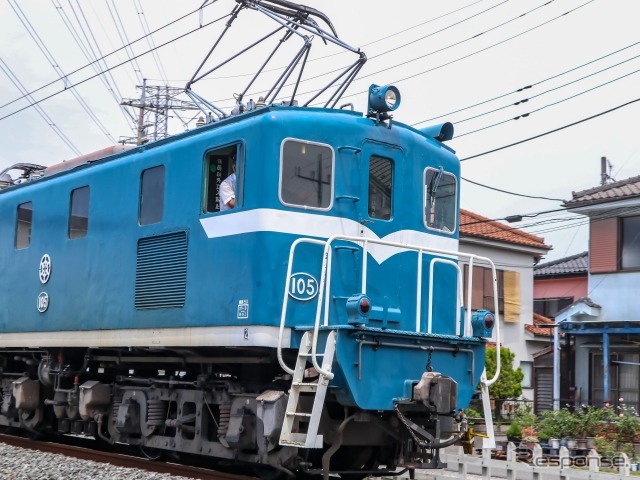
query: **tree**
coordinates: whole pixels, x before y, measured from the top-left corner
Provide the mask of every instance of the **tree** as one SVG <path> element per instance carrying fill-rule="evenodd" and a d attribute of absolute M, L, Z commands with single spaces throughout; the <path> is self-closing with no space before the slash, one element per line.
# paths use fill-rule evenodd
<path fill-rule="evenodd" d="M 520 367 L 514 369 L 513 362 L 515 355 L 510 349 L 501 346 L 500 356 L 501 362 L 501 369 L 498 379 L 489 388 L 490 395 L 497 399 L 518 398 L 522 393 L 522 381 L 525 376 Z M 487 378 L 491 379 L 494 375 L 496 370 L 496 347 L 488 347 L 486 350 L 486 363 L 485 363 Z"/>

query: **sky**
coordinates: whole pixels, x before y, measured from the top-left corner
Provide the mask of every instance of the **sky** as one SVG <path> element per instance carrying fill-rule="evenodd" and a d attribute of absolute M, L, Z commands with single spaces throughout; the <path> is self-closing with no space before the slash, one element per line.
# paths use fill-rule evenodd
<path fill-rule="evenodd" d="M 305 4 L 327 14 L 342 41 L 366 54 L 368 60 L 339 103 L 351 103 L 358 112 L 366 109 L 366 92 L 370 84 L 394 84 L 401 92 L 401 103 L 393 118 L 418 128 L 447 121 L 454 123 L 455 136 L 448 144 L 462 160 L 461 207 L 493 219 L 523 214 L 524 220 L 510 225 L 541 237 L 552 248 L 543 263 L 587 250 L 588 235 L 587 218 L 562 211 L 562 202 L 576 192 L 601 185 L 601 156 L 609 159 L 611 177 L 618 181 L 640 174 L 640 72 L 640 2 L 632 0 L 454 0 L 447 1 L 309 0 Z M 18 161 L 48 165 L 104 148 L 132 135 L 138 111 L 120 107 L 121 99 L 140 99 L 140 84 L 182 87 L 199 72 L 206 72 L 240 48 L 247 47 L 276 25 L 255 11 L 242 11 L 210 58 L 206 58 L 236 2 L 232 0 L 103 0 L 8 0 L 0 4 L 0 171 Z M 233 93 L 239 93 L 266 57 L 267 48 L 262 44 L 192 85 L 192 89 L 228 113 L 233 107 Z M 338 75 L 330 72 L 353 63 L 358 55 L 314 39 L 299 98 Z M 277 73 L 270 67 L 284 67 L 300 44 L 290 40 L 273 59 L 263 75 L 273 82 Z M 195 127 L 196 111 L 176 112 L 169 122 L 170 134 Z M 259 96 L 270 83 L 259 80 L 248 89 L 246 100 Z"/>

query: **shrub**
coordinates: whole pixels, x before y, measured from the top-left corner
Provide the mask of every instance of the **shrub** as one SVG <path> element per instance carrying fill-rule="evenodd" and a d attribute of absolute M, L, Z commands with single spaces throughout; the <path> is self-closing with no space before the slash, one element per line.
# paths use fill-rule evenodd
<path fill-rule="evenodd" d="M 539 434 L 541 438 L 560 438 L 574 436 L 576 432 L 577 421 L 573 413 L 566 408 L 558 410 L 543 411 L 542 418 L 539 423 Z"/>
<path fill-rule="evenodd" d="M 495 383 L 489 386 L 489 393 L 495 398 L 499 399 L 518 398 L 522 393 L 522 382 L 524 375 L 520 367 L 513 369 L 513 361 L 516 355 L 505 347 L 501 347 L 500 352 L 501 371 L 499 376 Z M 486 374 L 489 379 L 494 376 L 496 369 L 496 351 L 495 347 L 488 347 L 486 350 Z"/>

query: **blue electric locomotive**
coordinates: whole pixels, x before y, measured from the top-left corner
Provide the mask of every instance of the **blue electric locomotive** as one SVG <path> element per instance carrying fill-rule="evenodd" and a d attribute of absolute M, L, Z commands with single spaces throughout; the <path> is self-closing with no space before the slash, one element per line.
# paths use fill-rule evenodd
<path fill-rule="evenodd" d="M 270 104 L 255 106 L 182 134 L 118 152 L 104 151 L 49 168 L 23 163 L 4 173 L 0 199 L 0 375 L 2 390 L 0 425 L 94 436 L 106 441 L 139 445 L 147 454 L 169 451 L 252 465 L 264 476 L 341 473 L 344 479 L 439 465 L 438 449 L 468 439 L 466 421 L 460 409 L 467 405 L 483 371 L 486 339 L 491 337 L 494 317 L 489 311 L 469 312 L 462 307 L 463 281 L 461 264 L 493 266 L 490 260 L 458 252 L 459 160 L 443 142 L 452 138 L 451 124 L 418 130 L 392 120 L 390 113 L 401 103 L 396 87 L 371 85 L 367 114 L 342 109 Z M 221 192 L 223 181 L 235 174 L 235 206 L 226 210 Z"/>

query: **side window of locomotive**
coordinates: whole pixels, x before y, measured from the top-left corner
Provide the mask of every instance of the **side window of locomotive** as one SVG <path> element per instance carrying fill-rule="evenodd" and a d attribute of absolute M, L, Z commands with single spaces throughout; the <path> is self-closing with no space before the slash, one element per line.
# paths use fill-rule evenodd
<path fill-rule="evenodd" d="M 17 210 L 16 230 L 15 241 L 15 249 L 24 249 L 29 247 L 30 243 L 33 217 L 33 202 L 28 202 L 18 205 Z"/>
<path fill-rule="evenodd" d="M 283 204 L 297 207 L 328 210 L 331 206 L 333 197 L 334 157 L 332 148 L 326 145 L 288 139 L 283 142 L 281 154 L 280 177 L 280 200 Z"/>
<path fill-rule="evenodd" d="M 163 216 L 164 200 L 165 172 L 165 167 L 162 165 L 144 170 L 141 175 L 141 183 L 139 203 L 139 225 L 147 225 L 160 222 Z"/>
<path fill-rule="evenodd" d="M 441 169 L 428 168 L 425 170 L 424 183 L 424 222 L 427 228 L 438 230 L 449 233 L 454 232 L 456 225 L 456 194 L 457 188 L 455 176 L 445 172 Z"/>
<path fill-rule="evenodd" d="M 70 200 L 69 220 L 68 223 L 68 238 L 73 239 L 85 237 L 87 235 L 89 215 L 89 186 L 74 189 L 71 193 Z"/>
<path fill-rule="evenodd" d="M 387 158 L 372 156 L 369 165 L 369 188 L 368 213 L 370 217 L 385 220 L 391 219 L 392 204 L 393 161 Z"/>
<path fill-rule="evenodd" d="M 235 144 L 208 152 L 205 158 L 205 164 L 203 210 L 204 213 L 209 213 L 222 211 L 240 207 L 242 203 L 241 175 L 242 171 L 241 159 L 239 154 L 241 145 Z"/>

